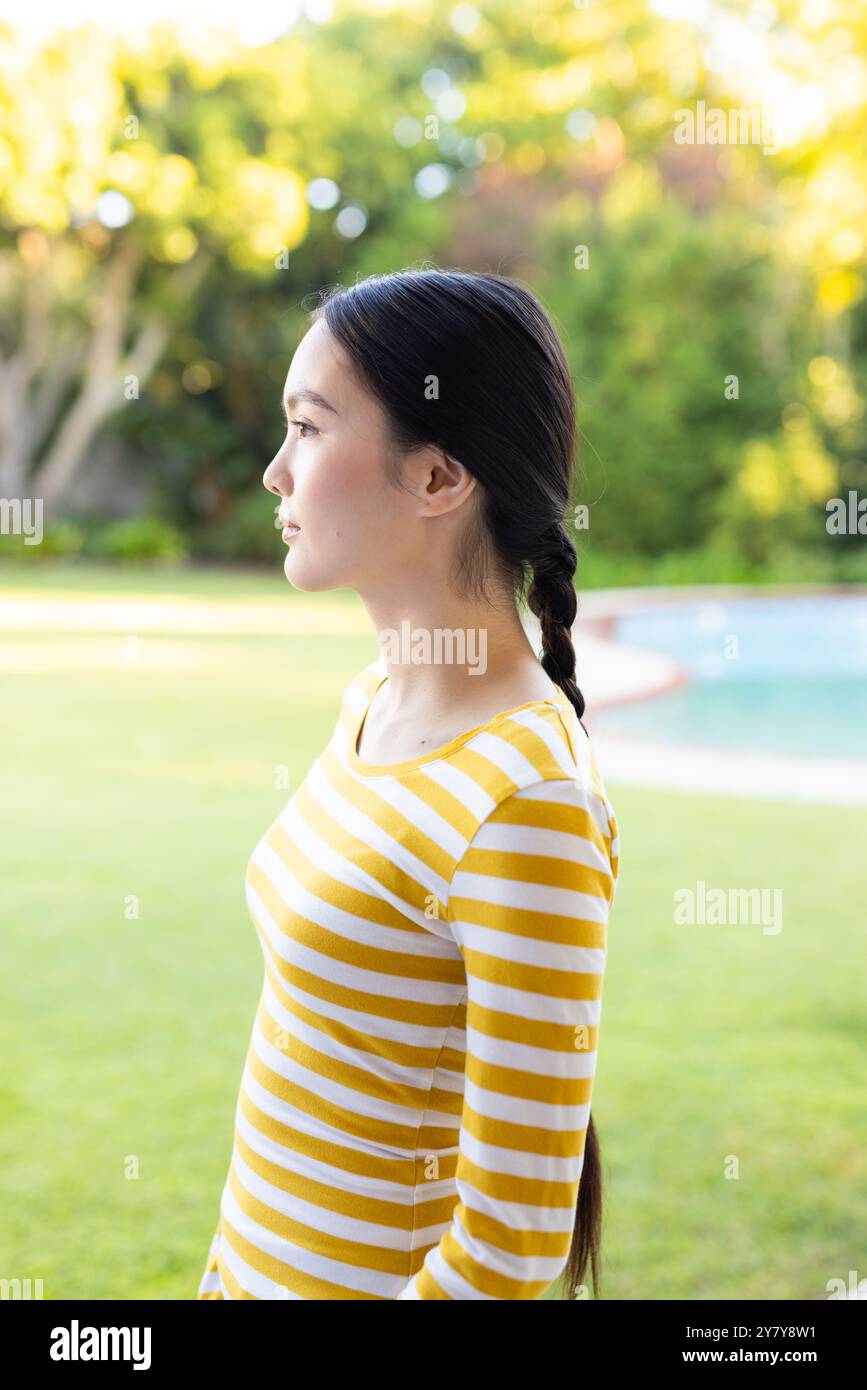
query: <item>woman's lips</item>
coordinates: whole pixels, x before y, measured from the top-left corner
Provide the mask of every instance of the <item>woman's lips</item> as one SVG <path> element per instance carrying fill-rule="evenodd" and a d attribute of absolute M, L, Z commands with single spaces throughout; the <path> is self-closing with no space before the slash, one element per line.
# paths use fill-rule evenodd
<path fill-rule="evenodd" d="M 283 541 L 287 543 L 299 533 L 301 528 L 291 524 L 287 524 L 281 533 Z"/>

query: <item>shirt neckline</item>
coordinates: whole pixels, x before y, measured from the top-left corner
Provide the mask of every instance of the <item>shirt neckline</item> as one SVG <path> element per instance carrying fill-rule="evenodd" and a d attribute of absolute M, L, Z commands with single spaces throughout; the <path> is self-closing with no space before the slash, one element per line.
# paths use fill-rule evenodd
<path fill-rule="evenodd" d="M 357 742 L 374 696 L 388 678 L 388 671 L 382 673 L 369 691 L 357 719 L 353 720 L 349 733 L 347 752 L 347 762 L 351 769 L 367 777 L 393 775 L 411 771 L 417 768 L 441 759 L 461 747 L 479 733 L 490 730 L 512 716 L 528 709 L 550 706 L 559 711 L 559 700 L 567 697 L 555 686 L 554 698 L 542 698 L 530 701 L 500 712 L 487 721 L 461 733 L 444 745 L 427 753 L 405 761 L 389 764 L 372 764 L 361 759 L 356 750 Z"/>

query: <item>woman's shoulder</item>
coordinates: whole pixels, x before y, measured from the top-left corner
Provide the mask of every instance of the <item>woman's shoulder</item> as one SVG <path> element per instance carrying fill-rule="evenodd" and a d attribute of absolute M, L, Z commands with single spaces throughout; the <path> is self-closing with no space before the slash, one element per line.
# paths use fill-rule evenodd
<path fill-rule="evenodd" d="M 513 770 L 514 786 L 505 789 L 494 816 L 511 814 L 510 807 L 519 802 L 544 802 L 547 821 L 553 826 L 593 825 L 605 842 L 615 878 L 619 867 L 619 831 L 616 815 L 607 791 L 593 744 L 568 696 L 558 688 L 552 701 L 514 716 L 509 721 L 511 742 L 524 763 Z"/>

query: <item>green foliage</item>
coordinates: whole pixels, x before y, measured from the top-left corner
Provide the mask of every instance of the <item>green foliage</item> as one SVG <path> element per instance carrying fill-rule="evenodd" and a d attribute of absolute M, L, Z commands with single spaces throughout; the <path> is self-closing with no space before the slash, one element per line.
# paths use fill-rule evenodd
<path fill-rule="evenodd" d="M 82 553 L 96 559 L 109 559 L 124 562 L 179 562 L 187 558 L 188 548 L 182 534 L 172 525 L 155 517 L 138 517 L 94 526 L 90 529 Z"/>
<path fill-rule="evenodd" d="M 255 491 L 242 494 L 228 513 L 219 520 L 191 532 L 191 542 L 196 556 L 232 562 L 253 561 L 278 567 L 285 552 L 275 521 L 274 515 L 277 499 L 268 496 L 261 486 Z"/>
<path fill-rule="evenodd" d="M 725 215 L 698 220 L 673 196 L 645 206 L 633 170 L 626 168 L 611 181 L 609 204 L 627 196 L 638 201 L 635 211 L 608 219 L 598 212 L 554 230 L 546 259 L 552 267 L 541 287 L 570 349 L 578 401 L 580 484 L 575 497 L 590 506 L 589 529 L 595 542 L 626 552 L 654 557 L 707 539 L 714 525 L 717 499 L 736 471 L 739 450 L 755 431 L 768 429 L 778 420 L 786 389 L 762 354 L 754 323 L 772 294 L 772 270 L 766 261 L 747 256 L 730 234 Z M 561 287 L 573 243 L 589 245 L 589 270 L 573 269 L 566 293 Z M 726 400 L 724 382 L 733 374 L 743 383 L 739 400 Z"/>
<path fill-rule="evenodd" d="M 189 546 L 182 532 L 173 524 L 152 515 L 118 520 L 104 520 L 92 517 L 52 523 L 46 526 L 39 544 L 25 546 L 21 538 L 16 536 L 0 536 L 0 559 L 33 562 L 83 558 L 124 563 L 147 563 L 174 564 L 188 559 Z"/>
<path fill-rule="evenodd" d="M 132 44 L 95 26 L 57 37 L 21 62 L 11 32 L 0 29 L 0 135 L 9 154 L 0 176 L 0 338 L 25 342 L 40 335 L 26 313 L 49 314 L 58 347 L 21 409 L 53 399 L 57 417 L 29 433 L 50 452 L 82 381 L 64 376 L 63 352 L 88 360 L 93 309 L 123 255 L 130 267 L 110 281 L 113 304 L 130 290 L 129 352 L 150 327 L 164 330 L 166 342 L 132 402 L 116 392 L 106 416 L 92 423 L 115 438 L 131 468 L 148 471 L 156 509 L 186 536 L 193 553 L 233 560 L 272 560 L 271 532 L 259 526 L 252 496 L 281 439 L 279 393 L 317 288 L 421 262 L 514 274 L 541 295 L 564 337 L 579 400 L 580 444 L 575 500 L 587 504 L 596 552 L 653 565 L 691 554 L 703 573 L 725 562 L 724 578 L 775 572 L 783 549 L 795 547 L 816 571 L 856 565 L 857 538 L 830 538 L 822 521 L 826 498 L 867 484 L 867 241 L 867 167 L 853 53 L 867 39 L 863 8 L 844 0 L 845 33 L 832 14 L 804 16 L 793 0 L 781 0 L 763 35 L 769 89 L 824 98 L 829 119 L 806 124 L 798 141 L 770 156 L 759 146 L 678 145 L 672 136 L 678 109 L 744 105 L 739 67 L 708 70 L 701 22 L 672 22 L 631 0 L 577 6 L 542 0 L 529 27 L 506 0 L 490 0 L 466 34 L 455 28 L 450 12 L 338 6 L 330 24 L 292 23 L 274 42 L 254 47 L 164 25 Z M 467 108 L 427 129 L 438 103 L 421 84 L 431 67 L 445 69 Z M 101 190 L 128 197 L 134 213 L 129 225 L 111 232 L 92 211 Z M 414 179 L 431 162 L 446 166 L 452 185 L 441 197 L 422 198 Z M 334 209 L 313 209 L 304 190 L 313 178 L 331 178 L 340 189 Z M 359 237 L 340 235 L 335 218 L 347 204 L 361 204 L 368 220 Z M 71 113 L 46 142 L 39 125 L 51 106 Z M 78 540 L 60 528 L 42 553 L 74 553 Z M 397 125 L 418 122 L 415 144 L 396 139 Z M 24 471 L 38 496 L 39 458 Z M 76 506 L 74 486 L 64 496 L 70 519 Z M 587 268 L 576 265 L 577 246 L 587 247 Z M 77 124 L 90 112 L 86 141 Z"/>
<path fill-rule="evenodd" d="M 45 526 L 41 541 L 38 545 L 23 547 L 19 539 L 8 537 L 0 537 L 0 553 L 9 558 L 12 553 L 13 538 L 15 546 L 15 558 L 21 558 L 22 550 L 29 560 L 53 559 L 77 556 L 83 552 L 86 539 L 86 527 L 73 521 L 60 521 Z"/>
<path fill-rule="evenodd" d="M 705 544 L 691 548 L 673 549 L 658 557 L 648 557 L 630 553 L 617 553 L 589 547 L 580 551 L 576 582 L 577 592 L 603 588 L 673 586 L 697 584 L 772 584 L 867 583 L 867 550 L 848 548 L 819 550 L 778 539 L 760 560 L 749 558 L 734 538 L 718 534 Z"/>

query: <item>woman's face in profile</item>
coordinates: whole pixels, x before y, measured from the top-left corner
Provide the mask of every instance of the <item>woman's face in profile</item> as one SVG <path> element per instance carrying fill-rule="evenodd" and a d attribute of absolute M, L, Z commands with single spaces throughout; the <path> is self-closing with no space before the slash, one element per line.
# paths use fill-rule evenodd
<path fill-rule="evenodd" d="M 285 440 L 263 475 L 264 486 L 281 497 L 279 518 L 301 528 L 290 537 L 284 532 L 287 548 L 284 571 L 289 582 L 302 591 L 318 591 L 344 587 L 375 591 L 382 585 L 391 585 L 408 561 L 413 520 L 423 508 L 423 501 L 390 484 L 385 470 L 389 446 L 382 407 L 358 380 L 343 349 L 321 318 L 309 329 L 294 354 L 283 390 L 289 424 Z"/>

